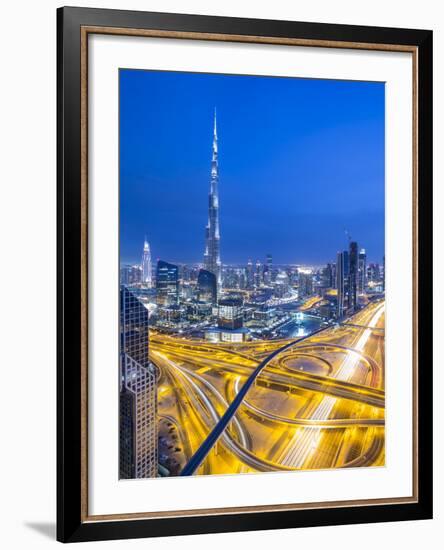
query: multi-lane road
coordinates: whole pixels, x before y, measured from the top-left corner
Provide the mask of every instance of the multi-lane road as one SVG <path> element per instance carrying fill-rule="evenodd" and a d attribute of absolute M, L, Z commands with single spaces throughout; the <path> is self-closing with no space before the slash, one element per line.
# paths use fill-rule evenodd
<path fill-rule="evenodd" d="M 291 344 L 266 364 L 242 400 L 234 415 L 215 445 L 211 447 L 195 474 L 208 474 L 384 465 L 384 433 L 385 390 L 384 385 L 384 301 L 371 304 L 340 325 L 329 328 L 299 342 L 292 340 L 253 341 L 240 344 L 216 344 L 153 333 L 150 337 L 150 357 L 159 370 L 159 415 L 175 420 L 181 428 L 178 444 L 181 465 L 185 465 L 202 445 L 260 363 L 273 353 Z"/>

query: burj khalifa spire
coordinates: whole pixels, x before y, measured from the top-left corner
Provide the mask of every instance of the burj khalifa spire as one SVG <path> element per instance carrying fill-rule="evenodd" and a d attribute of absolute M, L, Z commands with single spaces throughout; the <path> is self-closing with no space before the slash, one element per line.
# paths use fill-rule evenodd
<path fill-rule="evenodd" d="M 206 243 L 204 257 L 204 268 L 214 274 L 216 278 L 218 289 L 221 289 L 222 279 L 222 275 L 220 255 L 220 239 L 219 216 L 219 206 L 218 183 L 219 179 L 218 166 L 218 145 L 217 132 L 216 109 L 214 115 L 214 125 L 211 168 L 211 173 L 208 212 L 208 222 L 206 228 Z"/>

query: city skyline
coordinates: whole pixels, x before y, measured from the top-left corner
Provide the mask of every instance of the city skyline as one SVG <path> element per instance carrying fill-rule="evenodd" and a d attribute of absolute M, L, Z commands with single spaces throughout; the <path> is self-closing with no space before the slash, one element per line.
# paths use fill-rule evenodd
<path fill-rule="evenodd" d="M 365 244 L 369 262 L 381 262 L 384 252 L 384 225 L 383 84 L 373 83 L 342 83 L 334 81 L 308 81 L 300 79 L 272 79 L 264 77 L 242 77 L 148 72 L 149 80 L 158 80 L 159 85 L 172 78 L 172 83 L 185 79 L 193 90 L 197 78 L 199 83 L 217 80 L 217 86 L 246 93 L 253 78 L 255 86 L 270 88 L 273 93 L 299 90 L 299 95 L 307 102 L 306 93 L 317 91 L 319 100 L 323 88 L 328 87 L 331 120 L 330 139 L 347 133 L 347 139 L 342 135 L 342 141 L 353 142 L 353 136 L 369 127 L 367 144 L 372 143 L 367 160 L 363 159 L 363 149 L 359 148 L 361 161 L 373 175 L 361 175 L 360 183 L 350 184 L 356 165 L 354 156 L 348 151 L 350 162 L 342 184 L 332 193 L 330 181 L 321 185 L 317 179 L 318 204 L 321 209 L 331 203 L 331 212 L 310 212 L 313 206 L 304 194 L 305 186 L 293 184 L 289 176 L 280 190 L 258 176 L 264 169 L 264 160 L 251 164 L 246 185 L 239 181 L 238 204 L 233 193 L 233 145 L 229 139 L 219 138 L 221 145 L 220 221 L 223 238 L 220 245 L 223 265 L 245 264 L 249 260 L 264 259 L 267 253 L 272 253 L 276 265 L 318 265 L 334 260 L 335 254 L 347 245 L 347 230 L 354 239 Z M 168 194 L 164 186 L 153 185 L 154 174 L 145 173 L 146 163 L 158 163 L 149 147 L 150 139 L 145 144 L 145 161 L 141 161 L 141 145 L 150 134 L 142 122 L 153 109 L 140 110 L 136 129 L 134 114 L 126 103 L 137 95 L 139 102 L 132 103 L 132 110 L 141 106 L 139 95 L 148 94 L 145 71 L 121 71 L 121 116 L 124 121 L 121 134 L 121 263 L 139 263 L 142 236 L 146 234 L 151 247 L 152 258 L 182 264 L 203 263 L 202 252 L 205 244 L 202 229 L 207 223 L 208 209 L 204 197 L 208 195 L 212 129 L 203 137 L 203 130 L 208 131 L 208 120 L 204 125 L 203 116 L 209 115 L 205 105 L 194 110 L 196 120 L 190 129 L 191 139 L 182 143 L 178 136 L 183 132 L 184 114 L 172 121 L 174 113 L 163 113 L 171 124 L 171 134 L 167 136 L 168 124 L 162 126 L 161 138 L 154 152 L 162 157 L 168 144 L 176 163 L 183 155 L 182 144 L 197 179 L 192 188 L 181 189 L 177 166 L 171 162 L 158 173 L 171 186 L 170 177 L 174 177 L 174 195 Z M 312 162 L 315 148 L 316 132 L 312 127 L 304 132 L 296 126 L 287 135 L 287 142 L 279 141 L 279 151 L 288 149 L 281 163 L 287 160 L 291 169 L 295 170 L 294 150 L 287 147 L 295 134 L 300 141 L 312 141 Z M 218 110 L 218 133 L 228 138 L 240 125 L 226 111 L 222 125 L 219 104 L 215 101 L 211 107 L 211 123 L 215 103 Z M 257 215 L 265 228 L 258 232 L 256 227 L 249 227 L 249 216 Z M 246 205 L 241 202 L 254 174 L 256 183 Z M 349 118 L 355 122 L 348 127 L 343 117 L 345 96 L 348 97 Z M 325 123 L 318 125 L 318 141 L 322 141 L 325 150 Z M 257 135 L 252 137 L 255 147 L 261 144 L 265 150 L 271 144 L 262 136 L 257 144 Z M 282 205 L 273 210 L 273 194 L 279 195 Z M 361 114 L 356 124 L 356 113 L 365 101 L 365 115 Z M 182 178 L 183 183 L 190 185 L 190 171 L 185 171 Z M 247 141 L 240 152 L 249 155 L 251 145 Z M 239 232 L 239 206 L 242 211 L 243 231 Z M 205 144 L 201 147 L 205 155 L 193 152 L 204 139 Z M 343 145 L 332 147 L 335 153 L 345 153 Z M 333 124 L 337 117 L 341 118 L 341 131 Z M 161 122 L 159 116 L 150 121 L 154 127 Z M 304 177 L 313 182 L 319 174 L 312 176 L 306 173 Z M 267 189 L 271 199 L 264 204 L 264 193 Z M 318 192 L 330 190 L 328 200 Z M 268 163 L 276 165 L 276 157 L 268 157 Z M 255 107 L 257 112 L 262 102 L 256 97 Z M 238 169 L 245 172 L 247 167 L 238 162 Z M 232 240 L 237 230 L 240 239 Z M 251 107 L 248 113 L 250 117 L 255 113 Z M 307 215 L 312 219 L 307 229 Z M 165 232 L 165 221 L 171 231 Z M 289 209 L 295 210 L 289 219 Z M 339 165 L 345 161 L 337 158 Z M 189 203 L 183 202 L 189 195 Z M 277 222 L 282 219 L 282 228 Z M 289 237 L 293 244 L 288 246 Z"/>
<path fill-rule="evenodd" d="M 274 256 L 271 252 L 265 253 L 258 257 L 250 256 L 246 256 L 245 261 L 233 262 L 229 262 L 221 261 L 221 267 L 245 267 L 249 261 L 255 262 L 260 260 L 264 266 L 268 256 L 273 256 L 273 263 L 275 267 L 297 267 L 319 269 L 330 263 L 335 263 L 337 260 L 337 254 L 341 252 L 348 247 L 348 241 L 346 236 L 343 242 L 343 246 L 339 246 L 330 256 L 316 263 L 300 262 L 295 261 L 287 262 L 280 262 L 276 261 Z M 192 266 L 204 266 L 205 260 L 203 259 L 192 261 L 184 261 L 173 259 L 164 260 L 163 256 L 153 257 L 152 266 L 152 271 L 155 271 L 156 265 L 159 261 L 168 261 L 179 266 L 187 265 Z M 140 254 L 132 260 L 125 260 L 121 258 L 120 263 L 120 267 L 129 266 L 140 266 L 142 269 L 142 264 L 140 261 Z M 380 258 L 372 258 L 367 256 L 367 260 L 368 264 L 383 265 L 384 259 L 384 255 Z M 146 242 L 146 238 L 141 240 L 142 245 Z M 367 250 L 363 245 L 362 249 L 366 252 Z"/>
<path fill-rule="evenodd" d="M 120 479 L 374 466 L 385 465 L 385 385 L 384 346 L 385 312 L 383 84 L 217 75 L 130 72 L 121 70 L 120 181 L 120 298 Z M 125 265 L 125 255 L 131 255 L 130 265 Z"/>

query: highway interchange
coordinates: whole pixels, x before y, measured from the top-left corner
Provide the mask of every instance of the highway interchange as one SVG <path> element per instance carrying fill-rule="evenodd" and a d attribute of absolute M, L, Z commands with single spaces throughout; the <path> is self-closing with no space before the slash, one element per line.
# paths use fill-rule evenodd
<path fill-rule="evenodd" d="M 385 460 L 384 439 L 385 392 L 384 381 L 384 333 L 385 307 L 384 300 L 372 303 L 342 324 L 333 326 L 298 342 L 294 340 L 274 340 L 254 341 L 236 344 L 216 344 L 150 332 L 150 358 L 159 370 L 158 411 L 160 417 L 168 419 L 178 427 L 179 439 L 177 443 L 182 465 L 186 464 L 203 443 L 233 401 L 243 385 L 262 361 L 278 349 L 289 346 L 274 357 L 260 373 L 242 400 L 238 409 L 219 439 L 196 470 L 195 474 L 229 474 L 245 472 L 282 471 L 383 465 Z"/>

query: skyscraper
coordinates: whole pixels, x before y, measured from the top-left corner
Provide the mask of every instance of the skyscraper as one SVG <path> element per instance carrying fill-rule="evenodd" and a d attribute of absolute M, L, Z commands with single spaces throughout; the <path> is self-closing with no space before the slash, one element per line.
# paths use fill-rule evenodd
<path fill-rule="evenodd" d="M 242 299 L 238 298 L 227 298 L 219 301 L 219 305 L 218 324 L 219 327 L 231 330 L 239 329 L 243 326 Z"/>
<path fill-rule="evenodd" d="M 366 263 L 366 249 L 361 249 L 359 253 L 358 260 L 358 293 L 364 293 L 366 288 L 366 272 L 367 268 Z"/>
<path fill-rule="evenodd" d="M 203 269 L 202 268 L 199 272 L 197 284 L 198 288 L 198 299 L 203 302 L 213 304 L 217 304 L 217 284 L 215 275 L 213 273 Z"/>
<path fill-rule="evenodd" d="M 379 264 L 370 263 L 367 269 L 367 274 L 368 280 L 374 284 L 375 285 L 381 282 L 381 277 L 380 268 Z"/>
<path fill-rule="evenodd" d="M 138 265 L 125 265 L 120 268 L 120 284 L 132 286 L 130 285 L 136 285 L 141 283 L 142 279 L 142 268 Z"/>
<path fill-rule="evenodd" d="M 349 296 L 348 307 L 352 312 L 356 311 L 357 307 L 357 299 L 358 277 L 358 245 L 356 241 L 351 241 L 349 245 L 349 286 L 348 290 Z"/>
<path fill-rule="evenodd" d="M 150 289 L 152 285 L 152 270 L 151 255 L 150 246 L 145 236 L 143 252 L 142 257 L 142 283 L 146 285 Z"/>
<path fill-rule="evenodd" d="M 218 144 L 217 133 L 216 110 L 214 116 L 214 125 L 211 170 L 210 188 L 208 210 L 208 222 L 206 228 L 206 240 L 204 258 L 204 268 L 208 271 L 213 272 L 216 278 L 219 289 L 222 283 L 222 275 L 220 253 L 220 239 L 219 216 L 219 205 L 218 182 L 219 178 L 218 167 Z"/>
<path fill-rule="evenodd" d="M 263 275 L 262 268 L 261 264 L 259 260 L 257 260 L 256 263 L 254 278 L 254 283 L 256 287 L 257 288 L 258 288 L 262 285 L 263 279 Z"/>
<path fill-rule="evenodd" d="M 308 273 L 300 272 L 298 278 L 299 283 L 298 286 L 298 298 L 304 298 L 313 295 L 313 273 Z"/>
<path fill-rule="evenodd" d="M 268 285 L 271 283 L 272 279 L 272 255 L 267 253 L 266 258 L 266 262 L 265 262 L 263 274 L 264 278 L 264 284 Z"/>
<path fill-rule="evenodd" d="M 321 288 L 326 289 L 333 288 L 335 285 L 333 264 L 329 263 L 322 269 L 321 278 Z"/>
<path fill-rule="evenodd" d="M 121 286 L 120 293 L 120 319 L 121 353 L 126 353 L 133 359 L 143 367 L 149 366 L 149 336 L 148 311 L 141 301 L 137 298 L 131 290 L 124 286 Z"/>
<path fill-rule="evenodd" d="M 119 449 L 119 474 L 122 479 L 157 477 L 158 464 L 157 419 L 157 396 L 156 371 L 149 361 L 148 310 L 127 288 L 122 286 L 120 292 L 120 333 L 121 337 L 120 358 L 120 384 L 119 417 L 120 444 Z"/>
<path fill-rule="evenodd" d="M 281 298 L 287 295 L 290 287 L 290 281 L 287 272 L 281 269 L 277 274 L 273 292 L 276 297 Z"/>
<path fill-rule="evenodd" d="M 247 264 L 246 273 L 246 285 L 247 289 L 253 289 L 254 287 L 254 272 L 253 263 L 251 259 L 249 259 Z"/>
<path fill-rule="evenodd" d="M 337 284 L 337 317 L 342 318 L 346 311 L 348 304 L 348 277 L 349 265 L 348 254 L 347 250 L 342 252 L 338 252 L 337 257 L 336 272 Z"/>
<path fill-rule="evenodd" d="M 179 301 L 179 271 L 178 266 L 161 260 L 159 260 L 157 264 L 156 279 L 157 303 L 160 306 L 169 307 L 178 305 Z"/>

